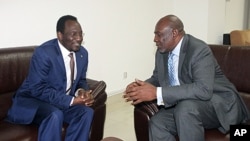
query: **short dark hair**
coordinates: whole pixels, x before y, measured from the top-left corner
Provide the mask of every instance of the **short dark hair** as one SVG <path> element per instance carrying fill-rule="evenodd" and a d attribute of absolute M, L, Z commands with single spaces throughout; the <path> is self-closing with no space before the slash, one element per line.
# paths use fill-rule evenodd
<path fill-rule="evenodd" d="M 76 21 L 77 21 L 77 18 L 71 15 L 67 15 L 63 16 L 59 19 L 57 23 L 56 30 L 58 32 L 64 33 L 65 26 L 65 22 L 69 20 Z"/>

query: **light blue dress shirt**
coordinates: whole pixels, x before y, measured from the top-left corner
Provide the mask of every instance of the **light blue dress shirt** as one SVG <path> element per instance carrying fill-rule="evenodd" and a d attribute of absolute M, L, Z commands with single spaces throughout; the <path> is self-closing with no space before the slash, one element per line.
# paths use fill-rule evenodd
<path fill-rule="evenodd" d="M 174 85 L 180 85 L 178 77 L 178 73 L 179 59 L 180 50 L 183 38 L 182 38 L 178 44 L 177 45 L 172 52 L 172 54 L 174 54 L 173 58 L 174 64 L 174 77 L 176 81 L 175 80 L 176 84 Z M 157 105 L 164 105 L 164 102 L 162 96 L 162 87 L 157 87 Z"/>

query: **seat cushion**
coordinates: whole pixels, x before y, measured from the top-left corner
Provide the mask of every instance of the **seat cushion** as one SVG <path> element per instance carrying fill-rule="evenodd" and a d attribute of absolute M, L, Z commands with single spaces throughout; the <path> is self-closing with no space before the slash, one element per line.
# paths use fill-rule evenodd
<path fill-rule="evenodd" d="M 36 125 L 24 125 L 12 124 L 5 121 L 0 121 L 0 140 L 3 141 L 36 141 L 37 139 L 37 131 L 38 129 Z"/>
<path fill-rule="evenodd" d="M 206 141 L 229 141 L 230 139 L 230 135 L 228 134 L 224 134 L 219 131 L 220 130 L 214 129 L 210 129 L 212 130 L 206 130 L 205 133 L 205 137 Z"/>

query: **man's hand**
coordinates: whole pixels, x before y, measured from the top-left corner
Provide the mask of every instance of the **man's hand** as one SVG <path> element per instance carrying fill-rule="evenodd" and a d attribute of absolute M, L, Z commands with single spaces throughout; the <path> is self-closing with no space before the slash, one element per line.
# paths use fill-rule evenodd
<path fill-rule="evenodd" d="M 82 104 L 86 105 L 87 106 L 92 106 L 94 103 L 94 99 L 91 93 L 92 91 L 93 90 L 86 91 L 83 89 L 79 89 L 78 91 L 78 95 L 74 98 L 73 105 Z"/>
<path fill-rule="evenodd" d="M 126 88 L 126 89 L 123 96 L 126 100 L 127 102 L 132 101 L 134 101 L 130 104 L 134 105 L 140 103 L 144 101 L 151 101 L 155 99 L 156 99 L 156 90 L 157 88 L 151 84 L 140 80 L 137 80 L 136 78 L 135 82 L 130 83 Z"/>
<path fill-rule="evenodd" d="M 91 93 L 92 93 L 92 90 L 84 91 L 86 90 L 82 89 L 78 91 L 78 97 L 80 97 L 85 105 L 88 106 L 92 106 L 94 102 L 94 101 L 93 97 Z"/>

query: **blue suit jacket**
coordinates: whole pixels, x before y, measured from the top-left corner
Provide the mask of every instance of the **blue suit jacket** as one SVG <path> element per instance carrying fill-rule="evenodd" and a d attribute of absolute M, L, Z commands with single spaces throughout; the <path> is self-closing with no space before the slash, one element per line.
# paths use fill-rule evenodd
<path fill-rule="evenodd" d="M 37 108 L 44 102 L 49 103 L 60 109 L 65 109 L 69 108 L 71 100 L 74 95 L 75 91 L 79 88 L 89 89 L 86 82 L 86 74 L 88 63 L 88 54 L 87 50 L 82 46 L 79 51 L 75 52 L 76 57 L 77 69 L 77 75 L 72 87 L 70 94 L 66 96 L 66 80 L 67 82 L 65 66 L 63 59 L 58 43 L 58 39 L 53 39 L 46 42 L 40 46 L 36 48 L 32 57 L 30 64 L 29 73 L 27 77 L 21 86 L 17 91 L 13 98 L 13 102 L 12 106 L 8 112 L 7 120 L 11 122 L 25 124 L 31 123 L 36 113 Z"/>

